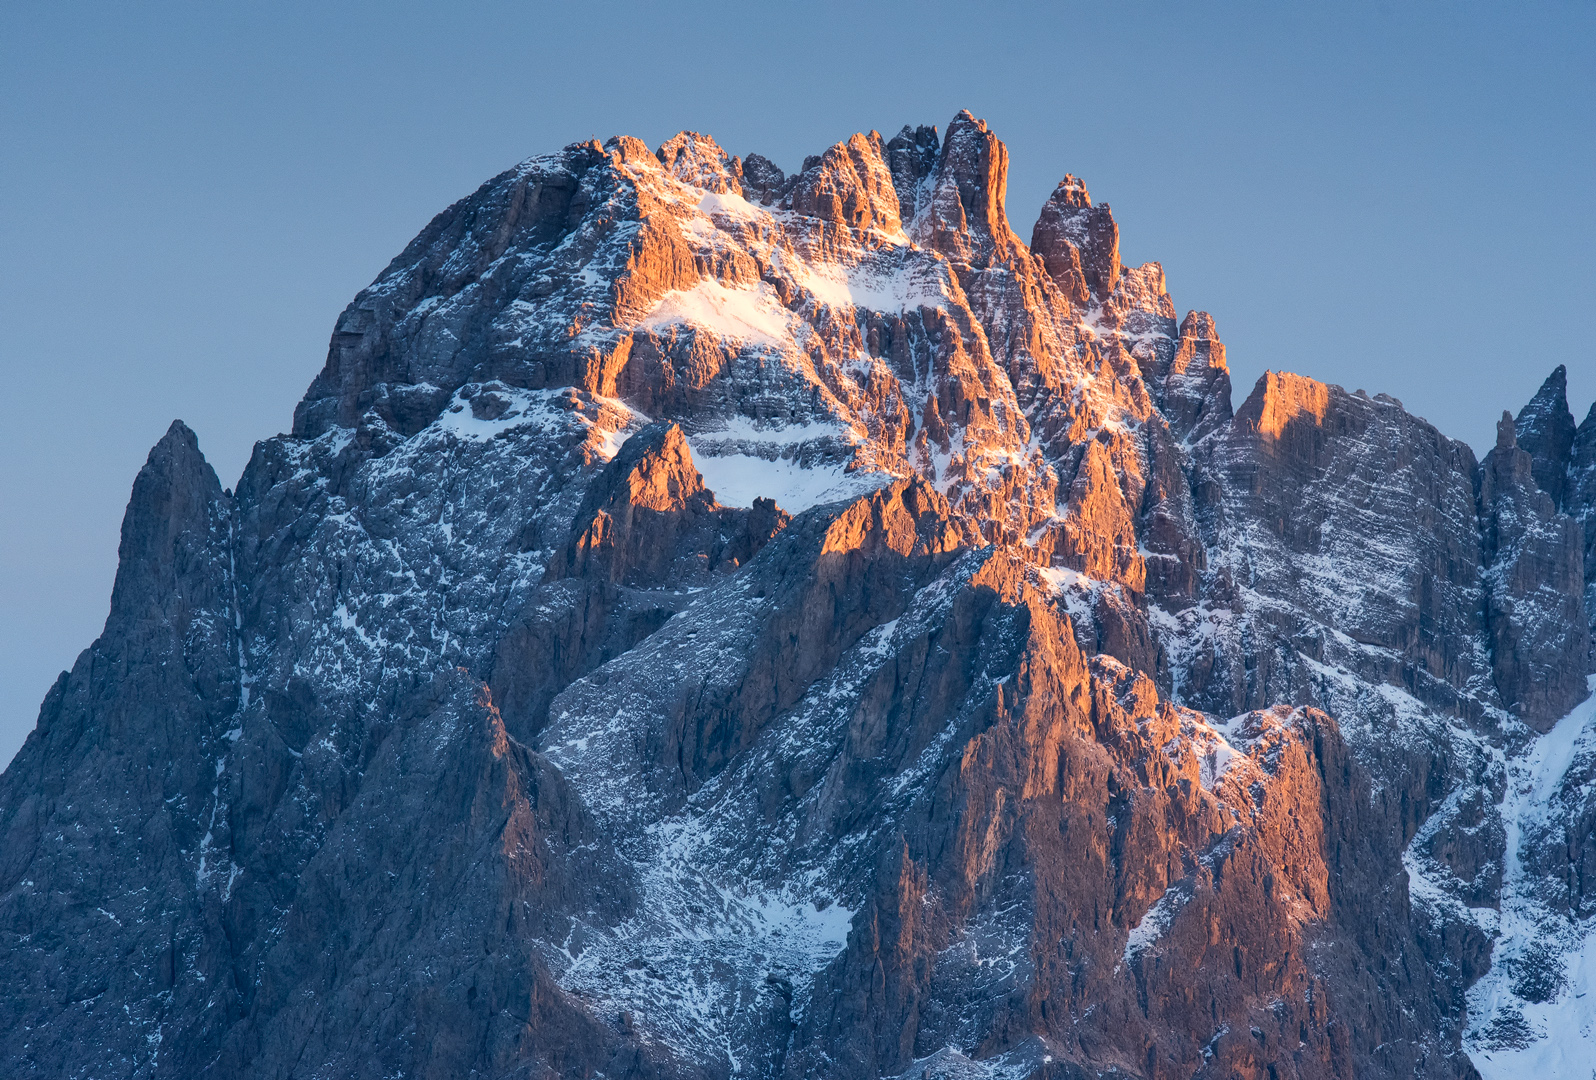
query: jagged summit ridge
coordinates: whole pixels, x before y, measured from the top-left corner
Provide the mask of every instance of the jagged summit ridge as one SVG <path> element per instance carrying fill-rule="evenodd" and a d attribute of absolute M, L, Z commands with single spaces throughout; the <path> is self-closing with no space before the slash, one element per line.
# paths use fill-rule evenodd
<path fill-rule="evenodd" d="M 1136 322 L 1127 336 L 1074 317 L 1009 227 L 1004 208 L 1007 152 L 979 120 L 961 112 L 940 142 L 934 128 L 905 131 L 889 145 L 873 132 L 836 145 L 789 178 L 762 158 L 749 167 L 700 134 L 684 132 L 651 154 L 633 139 L 578 145 L 510 170 L 437 219 L 340 320 L 328 362 L 297 413 L 296 434 L 314 435 L 333 422 L 350 425 L 371 408 L 401 435 L 423 424 L 460 384 L 495 379 L 531 388 L 569 383 L 679 422 L 697 436 L 723 416 L 770 427 L 813 426 L 814 439 L 778 450 L 895 476 L 919 472 L 1015 535 L 1027 534 L 1051 514 L 1047 457 L 1070 456 L 1069 440 L 1082 430 L 1144 419 L 1149 409 L 1130 350 L 1172 361 L 1177 332 L 1160 273 L 1145 268 L 1134 292 L 1116 296 L 1117 251 L 1099 252 L 1083 241 L 1088 262 L 1112 265 L 1097 276 L 1104 326 Z M 986 323 L 1024 312 L 1033 317 L 993 342 Z M 1076 403 L 1057 391 L 1090 384 L 1097 390 Z M 717 401 L 701 400 L 712 383 Z"/>
<path fill-rule="evenodd" d="M 1206 312 L 1177 317 L 1160 265 L 1121 266 L 1113 214 L 1067 175 L 1022 242 L 1006 212 L 1007 147 L 973 114 L 947 125 L 857 134 L 806 160 L 795 175 L 686 131 L 655 149 L 623 136 L 527 160 L 441 213 L 344 312 L 288 435 L 262 441 L 232 495 L 222 490 L 186 429 L 174 425 L 134 484 L 112 620 L 45 701 L 38 729 L 0 783 L 0 923 L 9 981 L 0 1056 L 15 1075 L 837 1077 L 1475 1076 L 1463 1044 L 1497 1055 L 1495 1031 L 1556 993 L 1480 980 L 1492 963 L 1579 948 L 1579 934 L 1529 943 L 1485 914 L 1533 892 L 1523 867 L 1556 866 L 1557 830 L 1533 827 L 1503 789 L 1585 695 L 1595 434 L 1571 425 L 1557 372 L 1483 463 L 1395 402 L 1272 371 L 1233 414 L 1225 348 Z M 1571 772 L 1553 816 L 1568 850 L 1586 844 L 1581 781 Z"/>

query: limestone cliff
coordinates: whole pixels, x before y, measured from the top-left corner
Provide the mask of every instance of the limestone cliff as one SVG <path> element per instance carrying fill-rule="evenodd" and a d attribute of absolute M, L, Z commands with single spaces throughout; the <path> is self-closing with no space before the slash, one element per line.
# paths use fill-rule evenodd
<path fill-rule="evenodd" d="M 106 630 L 48 694 L 34 734 L 0 781 L 0 1066 L 8 1076 L 269 1077 L 1471 1077 L 1546 1043 L 1535 1013 L 1575 1001 L 1563 972 L 1594 911 L 1596 748 L 1584 733 L 1596 523 L 1596 419 L 1575 428 L 1560 368 L 1482 461 L 1392 400 L 1271 371 L 1233 414 L 1226 350 L 1208 313 L 1177 315 L 1160 265 L 1122 266 L 1115 217 L 1067 175 L 1023 242 L 1007 219 L 1007 147 L 963 112 L 947 126 L 855 135 L 787 172 L 687 131 L 654 150 L 628 137 L 574 145 L 510 169 L 439 215 L 343 313 L 289 434 L 262 441 L 233 491 L 224 491 L 181 424 L 156 446 L 134 486 Z"/>

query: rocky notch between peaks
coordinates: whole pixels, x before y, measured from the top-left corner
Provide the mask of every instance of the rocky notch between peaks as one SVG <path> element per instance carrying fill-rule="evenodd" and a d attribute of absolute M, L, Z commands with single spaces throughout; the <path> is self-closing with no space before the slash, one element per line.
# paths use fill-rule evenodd
<path fill-rule="evenodd" d="M 1233 413 L 1224 346 L 1208 313 L 1177 315 L 1159 265 L 1123 266 L 1112 212 L 1067 175 L 1022 242 L 1005 209 L 1007 148 L 964 112 L 947 126 L 856 135 L 786 172 L 687 131 L 655 150 L 624 136 L 527 160 L 441 213 L 343 313 L 289 433 L 260 442 L 236 488 L 224 491 L 187 428 L 174 423 L 135 480 L 106 630 L 50 690 L 28 742 L 0 780 L 0 1064 L 13 1077 L 1230 1077 L 1467 1077 L 1596 1065 L 1583 1001 L 1596 831 L 1596 741 L 1585 736 L 1596 535 L 1596 414 L 1575 426 L 1560 367 L 1482 461 L 1389 398 L 1271 371 Z"/>

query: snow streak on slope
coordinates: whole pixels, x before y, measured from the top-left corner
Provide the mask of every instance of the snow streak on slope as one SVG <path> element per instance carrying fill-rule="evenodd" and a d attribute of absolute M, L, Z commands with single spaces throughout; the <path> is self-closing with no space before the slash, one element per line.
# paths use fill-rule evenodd
<path fill-rule="evenodd" d="M 647 329 L 663 329 L 679 323 L 702 328 L 722 338 L 778 348 L 793 332 L 789 315 L 769 286 L 762 284 L 749 288 L 729 288 L 714 279 L 707 279 L 691 289 L 667 294 L 642 324 Z"/>
<path fill-rule="evenodd" d="M 1561 831 L 1557 802 L 1566 777 L 1578 758 L 1596 752 L 1596 699 L 1593 695 L 1509 763 L 1509 786 L 1503 809 L 1507 833 L 1501 918 L 1490 971 L 1469 992 L 1469 1055 L 1486 1080 L 1512 1080 L 1523 1077 L 1589 1077 L 1596 1072 L 1596 920 L 1572 920 L 1567 910 L 1552 910 L 1544 877 L 1524 866 L 1524 855 Z"/>
<path fill-rule="evenodd" d="M 716 457 L 703 456 L 694 460 L 705 482 L 722 506 L 749 507 L 758 498 L 772 498 L 782 509 L 795 514 L 824 503 L 857 497 L 891 481 L 891 475 L 874 472 L 849 473 L 841 466 L 819 465 L 809 468 L 789 459 L 768 460 L 756 455 L 733 454 Z"/>

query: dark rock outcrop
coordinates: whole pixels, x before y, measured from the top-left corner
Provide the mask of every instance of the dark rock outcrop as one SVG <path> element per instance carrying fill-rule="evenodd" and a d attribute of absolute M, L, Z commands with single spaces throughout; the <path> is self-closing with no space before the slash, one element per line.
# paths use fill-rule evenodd
<path fill-rule="evenodd" d="M 1576 427 L 1567 403 L 1565 366 L 1558 365 L 1513 422 L 1517 446 L 1531 457 L 1531 473 L 1538 487 L 1551 498 L 1555 508 L 1563 509 Z"/>
<path fill-rule="evenodd" d="M 231 558 L 234 510 L 186 425 L 174 423 L 138 473 L 122 529 L 118 572 L 104 632 L 53 686 L 24 748 L 0 780 L 0 930 L 8 989 L 0 1006 L 1 1052 L 11 1075 L 124 1074 L 171 1036 L 167 1061 L 182 1060 L 184 1043 L 214 1046 L 237 1015 L 230 944 L 215 903 L 233 882 L 227 842 L 228 814 L 218 810 L 219 769 L 231 748 L 230 729 L 241 699 Z"/>
<path fill-rule="evenodd" d="M 1488 621 L 1497 688 L 1507 709 L 1542 732 L 1588 694 L 1585 673 L 1590 644 L 1590 628 L 1584 601 L 1583 537 L 1574 521 L 1558 512 L 1553 499 L 1536 479 L 1537 458 L 1516 444 L 1514 419 L 1506 412 L 1499 423 L 1497 443 L 1482 465 L 1480 504 Z M 1549 439 L 1538 446 L 1544 455 Z"/>

